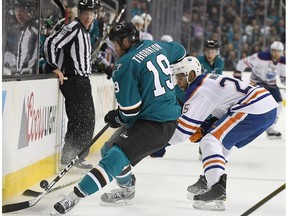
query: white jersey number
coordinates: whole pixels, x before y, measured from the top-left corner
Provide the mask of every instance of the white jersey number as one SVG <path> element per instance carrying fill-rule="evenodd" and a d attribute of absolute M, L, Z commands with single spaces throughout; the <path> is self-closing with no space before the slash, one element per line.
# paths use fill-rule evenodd
<path fill-rule="evenodd" d="M 158 65 L 161 69 L 161 72 L 165 74 L 167 76 L 169 76 L 169 78 L 165 80 L 165 83 L 167 87 L 171 90 L 175 89 L 174 88 L 172 81 L 171 71 L 169 66 L 169 62 L 165 55 L 161 54 L 156 57 L 156 61 Z M 148 61 L 146 64 L 147 69 L 152 72 L 154 76 L 154 93 L 155 97 L 162 95 L 166 93 L 165 87 L 164 87 L 161 85 L 159 72 L 155 67 L 151 61 Z M 163 63 L 163 61 L 165 62 L 167 66 L 166 67 Z"/>
<path fill-rule="evenodd" d="M 221 79 L 220 83 L 219 83 L 221 87 L 225 87 L 226 83 L 225 85 L 226 81 L 234 83 L 237 91 L 243 93 L 243 94 L 247 94 L 252 87 L 253 86 L 249 86 L 244 89 L 241 88 L 238 81 L 234 79 L 227 77 L 225 77 Z"/>

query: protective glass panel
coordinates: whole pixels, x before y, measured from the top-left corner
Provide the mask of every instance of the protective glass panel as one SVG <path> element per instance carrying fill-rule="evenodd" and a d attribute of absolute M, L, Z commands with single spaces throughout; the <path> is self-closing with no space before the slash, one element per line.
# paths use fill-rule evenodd
<path fill-rule="evenodd" d="M 4 0 L 3 5 L 4 8 L 3 13 L 3 32 L 2 36 L 3 50 L 3 75 L 13 75 L 34 74 L 38 73 L 38 52 L 39 24 L 39 0 Z"/>

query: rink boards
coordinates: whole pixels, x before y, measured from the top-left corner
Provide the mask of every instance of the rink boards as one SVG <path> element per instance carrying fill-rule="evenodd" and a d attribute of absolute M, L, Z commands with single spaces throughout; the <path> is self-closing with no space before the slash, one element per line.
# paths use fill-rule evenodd
<path fill-rule="evenodd" d="M 57 79 L 48 79 L 44 80 L 37 80 L 10 82 L 3 82 L 2 91 L 2 153 L 3 157 L 2 182 L 3 201 L 8 198 L 12 197 L 16 194 L 23 191 L 41 180 L 53 175 L 58 171 L 58 162 L 60 149 L 63 144 L 63 140 L 66 128 L 67 119 L 65 113 L 63 98 L 59 90 Z M 114 92 L 113 84 L 111 80 L 107 80 L 105 76 L 91 76 L 91 82 L 96 114 L 96 120 L 95 135 L 104 125 L 103 119 L 107 111 L 115 107 Z M 108 130 L 98 141 L 92 148 L 91 152 L 98 151 L 104 142 L 114 130 Z M 249 73 L 244 73 L 243 80 L 249 81 Z M 233 75 L 230 71 L 226 73 L 229 76 Z M 285 91 L 281 91 L 285 96 Z"/>
<path fill-rule="evenodd" d="M 56 173 L 58 164 L 59 153 L 62 145 L 66 129 L 67 119 L 65 112 L 64 101 L 58 86 L 58 79 L 44 79 L 40 80 L 12 81 L 2 83 L 2 153 L 3 157 L 2 176 L 2 186 L 3 200 L 12 196 L 41 180 L 46 178 Z M 105 76 L 92 76 L 91 79 L 92 90 L 96 113 L 95 135 L 104 125 L 104 115 L 115 106 L 114 99 L 114 88 L 111 80 L 107 80 Z M 98 150 L 111 132 L 107 131 L 98 141 L 97 144 L 92 147 L 91 152 Z"/>

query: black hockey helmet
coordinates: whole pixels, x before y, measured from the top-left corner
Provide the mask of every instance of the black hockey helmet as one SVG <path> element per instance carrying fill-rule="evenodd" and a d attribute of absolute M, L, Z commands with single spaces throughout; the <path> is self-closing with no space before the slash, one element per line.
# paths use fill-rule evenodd
<path fill-rule="evenodd" d="M 100 2 L 96 0 L 80 0 L 78 4 L 78 10 L 90 10 L 95 11 L 101 7 Z"/>
<path fill-rule="evenodd" d="M 13 0 L 12 3 L 12 8 L 18 7 L 29 8 L 33 8 L 37 7 L 38 3 L 37 0 Z"/>
<path fill-rule="evenodd" d="M 204 44 L 204 48 L 217 49 L 221 48 L 220 47 L 219 43 L 217 42 L 219 41 L 213 40 L 206 40 Z"/>
<path fill-rule="evenodd" d="M 34 15 L 34 13 L 38 6 L 38 0 L 13 0 L 11 4 L 9 6 L 9 11 L 11 15 L 15 15 L 14 10 L 16 8 L 24 8 L 31 16 L 32 18 Z"/>
<path fill-rule="evenodd" d="M 139 31 L 133 23 L 124 21 L 124 22 L 117 23 L 116 25 L 112 27 L 112 28 L 109 32 L 109 37 L 110 41 L 122 41 L 122 39 L 127 38 L 132 42 L 139 42 L 140 40 Z"/>

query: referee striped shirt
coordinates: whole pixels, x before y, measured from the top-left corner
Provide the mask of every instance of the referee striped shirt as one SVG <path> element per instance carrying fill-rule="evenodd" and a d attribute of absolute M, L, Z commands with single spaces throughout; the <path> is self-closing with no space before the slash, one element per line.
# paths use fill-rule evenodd
<path fill-rule="evenodd" d="M 78 20 L 75 20 L 63 26 L 63 27 L 52 35 L 47 38 L 44 45 L 44 52 L 46 60 L 51 69 L 54 70 L 58 68 L 61 72 L 67 76 L 72 76 L 76 75 L 88 77 L 91 73 L 91 45 L 89 31 L 85 30 Z"/>
<path fill-rule="evenodd" d="M 38 35 L 37 24 L 35 20 L 31 20 L 25 27 L 23 27 L 21 31 L 21 35 L 18 42 L 17 55 L 17 62 L 16 67 L 18 75 L 19 74 L 30 71 L 36 63 L 37 59 L 37 45 Z"/>

